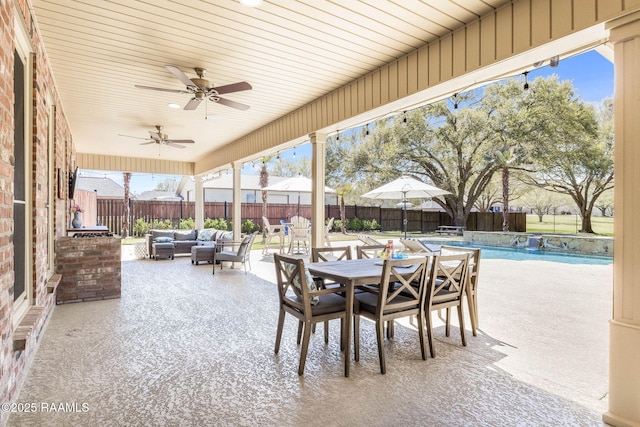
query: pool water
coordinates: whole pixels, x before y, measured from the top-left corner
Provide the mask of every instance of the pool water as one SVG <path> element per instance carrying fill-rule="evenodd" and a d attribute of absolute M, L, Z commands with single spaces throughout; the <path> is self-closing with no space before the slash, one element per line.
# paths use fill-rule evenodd
<path fill-rule="evenodd" d="M 445 245 L 482 248 L 481 259 L 503 259 L 519 261 L 525 261 L 530 260 L 556 262 L 570 264 L 608 265 L 613 263 L 613 258 L 609 257 L 562 253 L 549 251 L 542 251 L 534 249 L 515 248 L 475 245 L 457 241 L 442 241 L 422 240 L 426 245 L 433 250 L 438 250 L 441 245 Z"/>

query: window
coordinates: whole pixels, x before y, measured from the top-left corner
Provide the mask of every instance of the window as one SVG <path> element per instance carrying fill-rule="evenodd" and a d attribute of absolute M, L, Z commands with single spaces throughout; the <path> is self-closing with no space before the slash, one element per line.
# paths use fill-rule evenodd
<path fill-rule="evenodd" d="M 32 214 L 29 208 L 31 204 L 30 196 L 31 180 L 31 126 L 33 114 L 32 109 L 32 66 L 31 49 L 27 32 L 22 22 L 16 19 L 15 24 L 14 81 L 14 191 L 13 211 L 14 231 L 13 235 L 14 255 L 14 321 L 18 322 L 31 304 L 33 299 L 31 265 L 31 248 L 30 244 L 32 231 L 30 226 Z"/>

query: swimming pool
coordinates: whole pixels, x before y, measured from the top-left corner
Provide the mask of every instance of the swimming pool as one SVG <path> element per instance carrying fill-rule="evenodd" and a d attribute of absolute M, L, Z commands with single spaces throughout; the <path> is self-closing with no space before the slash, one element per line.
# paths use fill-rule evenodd
<path fill-rule="evenodd" d="M 550 251 L 542 251 L 534 249 L 514 248 L 488 246 L 469 244 L 465 242 L 457 241 L 442 241 L 427 239 L 421 241 L 433 250 L 438 250 L 441 245 L 445 245 L 482 248 L 481 259 L 503 259 L 519 261 L 533 260 L 555 262 L 570 264 L 580 264 L 603 265 L 613 264 L 613 257 L 582 255 L 576 254 L 562 253 Z"/>

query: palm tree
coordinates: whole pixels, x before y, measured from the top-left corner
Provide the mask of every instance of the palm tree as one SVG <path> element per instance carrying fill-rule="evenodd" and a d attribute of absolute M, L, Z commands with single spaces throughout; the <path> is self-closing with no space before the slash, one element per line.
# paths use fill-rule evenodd
<path fill-rule="evenodd" d="M 123 172 L 124 196 L 124 215 L 121 233 L 123 239 L 128 237 L 129 224 L 130 212 L 130 184 L 131 172 Z"/>
<path fill-rule="evenodd" d="M 346 216 L 345 203 L 344 196 L 352 191 L 352 187 L 351 183 L 343 183 L 338 185 L 336 189 L 338 195 L 340 199 L 339 206 L 340 206 L 341 232 L 346 235 Z"/>
<path fill-rule="evenodd" d="M 267 192 L 263 189 L 268 186 L 269 174 L 267 168 L 267 164 L 271 157 L 264 157 L 260 160 L 262 160 L 262 164 L 260 172 L 259 184 L 262 190 L 261 192 L 262 200 L 262 216 L 267 217 Z"/>

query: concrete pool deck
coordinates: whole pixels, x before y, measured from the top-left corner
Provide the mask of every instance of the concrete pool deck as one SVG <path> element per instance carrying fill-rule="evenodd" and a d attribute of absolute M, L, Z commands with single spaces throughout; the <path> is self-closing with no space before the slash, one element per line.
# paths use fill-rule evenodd
<path fill-rule="evenodd" d="M 57 306 L 43 335 L 39 350 L 16 402 L 86 403 L 88 411 L 12 413 L 8 426 L 254 425 L 317 426 L 348 425 L 604 425 L 600 418 L 607 409 L 608 365 L 608 322 L 612 315 L 612 265 L 572 265 L 541 261 L 482 260 L 478 293 L 480 330 L 474 338 L 466 315 L 467 347 L 462 347 L 456 327 L 448 338 L 434 313 L 437 358 L 421 360 L 416 331 L 409 323 L 396 328 L 394 340 L 385 342 L 387 353 L 387 375 L 380 375 L 373 324 L 361 323 L 361 360 L 351 364 L 351 377 L 343 378 L 343 361 L 338 342 L 338 323 L 332 323 L 329 345 L 325 345 L 321 333 L 312 337 L 304 377 L 297 376 L 299 349 L 295 343 L 296 322 L 286 319 L 280 355 L 273 353 L 278 308 L 273 257 L 255 249 L 251 254 L 251 273 L 226 267 L 212 276 L 210 264 L 191 265 L 189 255 L 160 261 L 134 259 L 133 247 L 123 247 L 122 299 Z"/>

